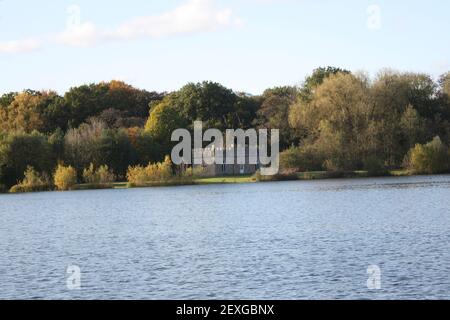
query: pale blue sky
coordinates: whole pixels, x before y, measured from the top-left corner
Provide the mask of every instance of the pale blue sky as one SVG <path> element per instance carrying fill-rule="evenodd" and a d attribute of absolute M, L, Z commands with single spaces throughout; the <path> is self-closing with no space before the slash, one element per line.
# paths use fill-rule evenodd
<path fill-rule="evenodd" d="M 450 1 L 438 0 L 381 0 L 377 1 L 353 0 L 167 0 L 163 1 L 147 0 L 90 0 L 43 0 L 39 1 L 0 0 L 0 93 L 28 88 L 39 89 L 54 89 L 62 93 L 72 86 L 105 80 L 118 79 L 147 90 L 168 91 L 177 89 L 188 82 L 207 80 L 217 81 L 235 90 L 257 94 L 272 86 L 299 84 L 315 67 L 331 65 L 346 68 L 355 71 L 364 70 L 373 76 L 379 70 L 387 67 L 428 73 L 436 77 L 450 69 Z M 376 8 L 379 8 L 380 17 L 378 21 Z M 78 17 L 76 8 L 82 11 Z"/>

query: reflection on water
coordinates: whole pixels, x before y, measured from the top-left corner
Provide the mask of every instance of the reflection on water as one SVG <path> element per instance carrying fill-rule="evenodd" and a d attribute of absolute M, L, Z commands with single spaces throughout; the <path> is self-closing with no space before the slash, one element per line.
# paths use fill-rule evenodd
<path fill-rule="evenodd" d="M 448 273 L 450 262 L 450 176 L 417 177 L 285 182 L 237 185 L 217 185 L 125 190 L 107 190 L 60 193 L 42 193 L 0 196 L 0 298 L 97 299 L 379 299 L 424 299 L 450 298 L 450 280 Z M 81 273 L 81 290 L 68 290 L 66 270 L 68 266 L 79 266 Z M 381 269 L 381 290 L 369 290 L 367 268 L 373 264 Z"/>
<path fill-rule="evenodd" d="M 387 182 L 387 179 L 398 180 L 398 178 L 388 178 L 384 178 L 379 181 L 375 177 L 371 183 L 366 183 L 368 179 L 364 179 L 362 183 L 356 183 L 350 184 L 351 183 L 328 186 L 324 186 L 318 190 L 325 191 L 333 191 L 373 189 L 401 189 L 424 188 L 431 188 L 435 187 L 444 188 L 450 188 L 450 180 L 434 180 L 433 177 L 426 177 L 424 176 L 422 181 L 399 181 Z"/>

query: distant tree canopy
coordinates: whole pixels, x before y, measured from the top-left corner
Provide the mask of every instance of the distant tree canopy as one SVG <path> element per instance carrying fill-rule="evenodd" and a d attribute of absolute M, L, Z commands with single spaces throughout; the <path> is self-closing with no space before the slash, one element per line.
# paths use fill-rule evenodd
<path fill-rule="evenodd" d="M 258 96 L 235 92 L 215 82 L 189 83 L 177 91 L 166 94 L 138 89 L 119 81 L 104 82 L 73 87 L 62 96 L 53 91 L 36 91 L 10 92 L 0 96 L 0 191 L 19 183 L 21 187 L 30 181 L 49 180 L 43 178 L 53 174 L 56 168 L 71 168 L 71 178 L 75 171 L 79 182 L 87 168 L 108 168 L 119 179 L 124 179 L 129 166 L 145 167 L 150 163 L 159 163 L 171 152 L 171 133 L 178 128 L 193 129 L 193 121 L 203 120 L 204 129 L 253 128 L 280 129 L 280 148 L 285 151 L 282 157 L 282 167 L 304 171 L 321 170 L 351 170 L 364 169 L 374 174 L 404 165 L 415 172 L 441 172 L 450 170 L 450 165 L 436 163 L 450 159 L 445 155 L 450 145 L 450 71 L 435 81 L 427 74 L 383 70 L 373 79 L 334 66 L 315 69 L 300 86 L 282 86 L 268 89 Z"/>
<path fill-rule="evenodd" d="M 366 144 L 363 142 L 365 130 L 368 126 L 367 117 L 369 113 L 367 101 L 367 85 L 365 81 L 351 74 L 343 73 L 336 73 L 325 79 L 322 84 L 316 87 L 310 101 L 299 100 L 291 109 L 291 125 L 308 129 L 308 136 L 312 143 L 316 145 L 318 151 L 324 154 L 328 160 L 328 169 L 357 167 L 364 157 Z"/>
<path fill-rule="evenodd" d="M 294 130 L 288 125 L 289 119 L 289 114 L 290 106 L 297 100 L 299 92 L 297 87 L 279 87 L 268 89 L 263 93 L 261 106 L 257 112 L 255 123 L 259 128 L 276 129 L 280 129 L 280 145 L 283 150 L 298 140 Z"/>
<path fill-rule="evenodd" d="M 444 145 L 439 137 L 435 137 L 432 141 L 424 145 L 422 144 L 417 144 L 406 156 L 405 160 L 407 167 L 415 173 L 420 174 L 428 174 L 445 173 L 450 170 L 450 154 L 448 146 Z"/>
<path fill-rule="evenodd" d="M 185 86 L 178 91 L 173 93 L 160 103 L 168 106 L 178 113 L 177 117 L 188 123 L 192 126 L 193 122 L 198 120 L 203 121 L 205 128 L 217 128 L 223 130 L 229 128 L 246 128 L 250 127 L 259 106 L 255 101 L 243 95 L 239 95 L 217 83 L 211 82 L 204 82 L 195 84 L 191 83 Z M 156 105 L 151 112 L 161 112 L 161 106 Z M 152 129 L 151 121 L 147 125 L 148 130 Z"/>
<path fill-rule="evenodd" d="M 332 67 L 328 66 L 329 67 L 322 67 L 315 69 L 311 75 L 307 76 L 304 82 L 299 91 L 299 98 L 304 101 L 309 101 L 312 97 L 316 88 L 323 83 L 325 79 L 326 79 L 332 75 L 335 75 L 339 73 L 349 74 L 350 71 L 336 67 Z"/>
<path fill-rule="evenodd" d="M 327 77 L 320 85 L 316 86 L 309 99 L 299 99 L 290 108 L 290 124 L 295 128 L 306 128 L 308 132 L 303 144 L 313 144 L 326 159 L 325 168 L 330 169 L 348 169 L 363 168 L 366 157 L 376 156 L 385 165 L 394 167 L 400 165 L 406 152 L 416 144 L 429 141 L 435 136 L 443 137 L 447 142 L 449 138 L 449 104 L 440 98 L 439 86 L 426 74 L 401 73 L 388 70 L 379 73 L 373 82 L 361 75 L 355 75 L 345 72 L 338 72 Z"/>
<path fill-rule="evenodd" d="M 450 72 L 448 72 L 446 73 L 440 77 L 439 81 L 440 89 L 440 93 L 445 96 L 450 97 Z"/>
<path fill-rule="evenodd" d="M 59 128 L 65 131 L 70 127 L 77 127 L 92 117 L 110 117 L 109 120 L 114 122 L 110 126 L 133 126 L 137 124 L 142 126 L 149 114 L 149 104 L 155 101 L 159 101 L 163 98 L 164 94 L 137 89 L 120 81 L 113 81 L 96 84 L 84 85 L 72 88 L 62 97 L 52 91 L 44 91 L 40 92 L 29 90 L 19 93 L 8 93 L 0 97 L 0 130 L 7 131 L 20 131 L 31 132 L 35 130 L 45 133 L 50 133 Z"/>
<path fill-rule="evenodd" d="M 17 183 L 24 178 L 24 173 L 29 165 L 40 172 L 52 173 L 56 160 L 46 136 L 37 132 L 29 134 L 21 133 L 4 135 L 0 140 L 0 183 L 9 187 Z"/>
<path fill-rule="evenodd" d="M 203 121 L 204 129 L 213 128 L 224 130 L 231 128 L 249 128 L 255 118 L 259 105 L 258 101 L 244 95 L 239 95 L 217 83 L 211 82 L 205 82 L 196 84 L 188 84 L 178 91 L 167 96 L 158 104 L 154 105 L 151 111 L 149 119 L 146 125 L 146 130 L 168 150 L 171 145 L 170 139 L 173 131 L 180 128 L 187 128 L 193 130 L 193 123 L 198 120 Z"/>
<path fill-rule="evenodd" d="M 180 128 L 187 128 L 192 126 L 192 124 L 182 116 L 181 111 L 176 108 L 176 96 L 172 94 L 164 98 L 164 100 L 153 108 L 146 124 L 145 129 L 153 138 L 161 144 L 166 152 L 167 153 L 171 145 L 171 136 L 173 131 Z"/>

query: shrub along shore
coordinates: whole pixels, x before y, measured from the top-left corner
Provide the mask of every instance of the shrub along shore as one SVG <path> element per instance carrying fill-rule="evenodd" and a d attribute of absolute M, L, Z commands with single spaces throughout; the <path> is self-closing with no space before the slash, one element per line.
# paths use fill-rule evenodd
<path fill-rule="evenodd" d="M 255 175 L 239 176 L 223 176 L 213 177 L 191 176 L 174 176 L 170 177 L 165 180 L 157 180 L 142 182 L 129 182 L 125 181 L 121 182 L 109 181 L 94 181 L 82 183 L 77 183 L 70 169 L 66 168 L 60 168 L 59 174 L 63 175 L 58 184 L 49 182 L 35 175 L 37 174 L 32 169 L 28 167 L 25 180 L 9 189 L 9 193 L 43 192 L 52 191 L 67 191 L 111 189 L 146 188 L 197 185 L 226 184 L 241 184 L 270 182 L 291 181 L 330 180 L 331 179 L 347 179 L 379 177 L 417 176 L 413 171 L 403 169 L 393 170 L 379 174 L 372 175 L 367 171 L 361 171 L 333 172 L 329 171 L 303 172 L 286 172 L 273 176 L 261 176 L 258 171 Z M 60 181 L 69 178 L 70 184 Z M 0 193 L 8 193 L 8 190 L 4 190 Z"/>

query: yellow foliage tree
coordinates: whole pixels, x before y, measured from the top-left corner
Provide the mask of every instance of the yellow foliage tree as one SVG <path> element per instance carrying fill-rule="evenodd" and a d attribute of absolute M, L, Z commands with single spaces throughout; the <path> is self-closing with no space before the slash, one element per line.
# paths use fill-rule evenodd
<path fill-rule="evenodd" d="M 60 164 L 57 168 L 54 175 L 54 183 L 56 187 L 60 190 L 64 191 L 73 189 L 77 182 L 77 173 L 75 169 L 71 166 L 65 166 Z"/>
<path fill-rule="evenodd" d="M 159 182 L 166 182 L 170 180 L 174 177 L 172 169 L 172 163 L 170 157 L 166 155 L 164 162 L 151 164 L 145 167 L 139 166 L 133 166 L 129 167 L 127 174 L 127 178 L 129 183 L 136 185 L 142 185 L 146 183 Z"/>

